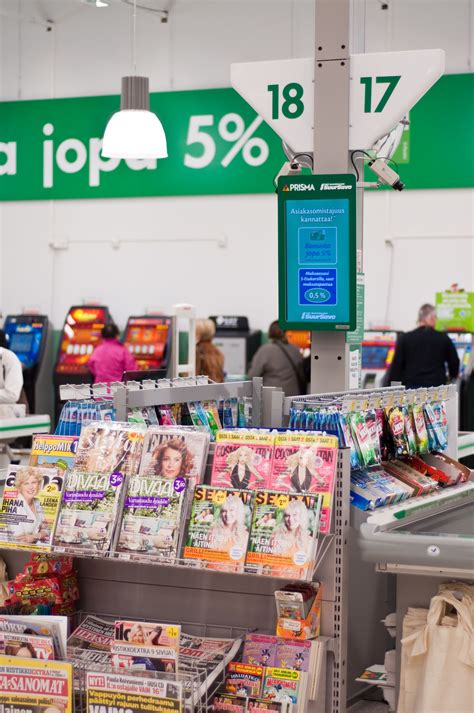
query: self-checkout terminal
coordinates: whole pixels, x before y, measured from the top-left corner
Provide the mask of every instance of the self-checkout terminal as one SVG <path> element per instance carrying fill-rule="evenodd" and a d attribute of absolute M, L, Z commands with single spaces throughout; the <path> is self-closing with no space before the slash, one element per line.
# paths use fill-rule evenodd
<path fill-rule="evenodd" d="M 24 389 L 28 404 L 31 413 L 50 413 L 52 408 L 50 381 L 51 377 L 50 352 L 51 347 L 49 319 L 44 315 L 30 314 L 7 315 L 3 327 L 7 337 L 9 347 L 17 356 L 21 362 L 23 369 Z"/>
<path fill-rule="evenodd" d="M 64 384 L 84 383 L 92 382 L 92 376 L 88 369 L 87 364 L 95 348 L 102 338 L 101 334 L 104 326 L 112 321 L 108 307 L 100 305 L 83 305 L 70 307 L 64 323 L 59 344 L 54 372 L 55 404 L 56 420 L 59 416 L 61 406 L 59 387 Z"/>
<path fill-rule="evenodd" d="M 166 376 L 170 362 L 172 327 L 172 320 L 171 316 L 155 315 L 145 315 L 141 316 L 132 316 L 128 319 L 124 335 L 124 344 L 129 350 L 137 363 L 138 369 L 142 371 L 158 370 L 163 371 L 163 376 Z"/>
<path fill-rule="evenodd" d="M 254 355 L 261 343 L 261 330 L 250 330 L 248 318 L 244 316 L 228 316 L 220 315 L 210 317 L 214 322 L 216 326 L 216 334 L 214 340 L 214 344 L 223 352 L 225 359 L 225 369 L 227 378 L 241 378 L 247 374 L 248 367 Z"/>

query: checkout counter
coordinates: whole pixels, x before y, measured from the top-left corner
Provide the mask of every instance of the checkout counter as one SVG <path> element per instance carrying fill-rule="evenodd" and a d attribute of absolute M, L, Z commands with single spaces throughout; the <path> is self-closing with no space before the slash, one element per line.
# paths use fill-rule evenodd
<path fill-rule="evenodd" d="M 261 330 L 250 330 L 248 318 L 244 316 L 228 316 L 221 315 L 209 317 L 216 325 L 216 332 L 213 342 L 224 354 L 226 379 L 235 380 L 245 378 L 250 363 L 255 353 L 261 344 Z"/>

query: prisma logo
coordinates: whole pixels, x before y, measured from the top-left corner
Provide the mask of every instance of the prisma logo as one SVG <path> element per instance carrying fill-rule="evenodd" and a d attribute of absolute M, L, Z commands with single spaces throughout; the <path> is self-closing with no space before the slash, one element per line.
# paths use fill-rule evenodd
<path fill-rule="evenodd" d="M 352 186 L 341 182 L 339 183 L 322 183 L 320 189 L 321 190 L 351 190 Z"/>
<path fill-rule="evenodd" d="M 301 191 L 314 190 L 315 190 L 315 184 L 291 183 L 289 185 L 289 190 Z"/>

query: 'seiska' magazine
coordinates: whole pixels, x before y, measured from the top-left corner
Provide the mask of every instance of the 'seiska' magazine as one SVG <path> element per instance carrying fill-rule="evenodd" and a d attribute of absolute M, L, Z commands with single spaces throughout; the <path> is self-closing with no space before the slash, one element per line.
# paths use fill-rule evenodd
<path fill-rule="evenodd" d="M 249 535 L 253 496 L 254 492 L 198 485 L 195 490 L 184 555 L 184 559 L 199 560 L 209 568 L 213 568 L 232 571 L 243 571 Z"/>
<path fill-rule="evenodd" d="M 262 574 L 291 577 L 304 580 L 311 571 L 315 561 L 319 520 L 322 496 L 316 493 L 299 494 L 266 490 L 256 492 L 246 564 L 246 571 Z"/>

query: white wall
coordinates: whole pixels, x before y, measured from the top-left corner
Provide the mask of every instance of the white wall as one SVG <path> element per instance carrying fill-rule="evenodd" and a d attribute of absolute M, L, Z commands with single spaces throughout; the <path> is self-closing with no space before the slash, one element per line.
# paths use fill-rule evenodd
<path fill-rule="evenodd" d="M 5 314 L 34 304 L 51 316 L 55 325 L 59 327 L 69 304 L 94 297 L 108 303 L 115 318 L 122 327 L 128 315 L 149 306 L 166 308 L 178 301 L 194 302 L 202 314 L 224 312 L 248 314 L 254 327 L 266 327 L 277 312 L 276 198 L 270 195 L 9 203 L 0 203 L 0 309 Z M 473 217 L 473 190 L 411 191 L 367 195 L 365 203 L 365 266 L 367 277 L 366 324 L 390 321 L 397 327 L 410 327 L 419 302 L 433 299 L 434 292 L 457 281 L 474 290 Z M 177 1 L 172 4 L 169 24 L 148 13 L 139 13 L 137 71 L 150 76 L 152 91 L 228 86 L 230 62 L 312 55 L 313 0 L 205 0 Z M 89 9 L 75 0 L 0 0 L 1 99 L 118 93 L 120 77 L 130 71 L 131 54 L 130 8 L 115 0 L 107 10 Z M 474 0 L 389 0 L 389 11 L 382 11 L 379 0 L 358 1 L 354 33 L 358 51 L 365 45 L 367 51 L 442 47 L 447 51 L 447 72 L 469 72 L 472 66 Z M 51 33 L 43 25 L 10 16 L 21 11 L 26 18 L 55 20 Z M 51 242 L 71 241 L 67 252 L 50 249 Z M 120 240 L 121 246 L 115 250 L 110 241 Z"/>

